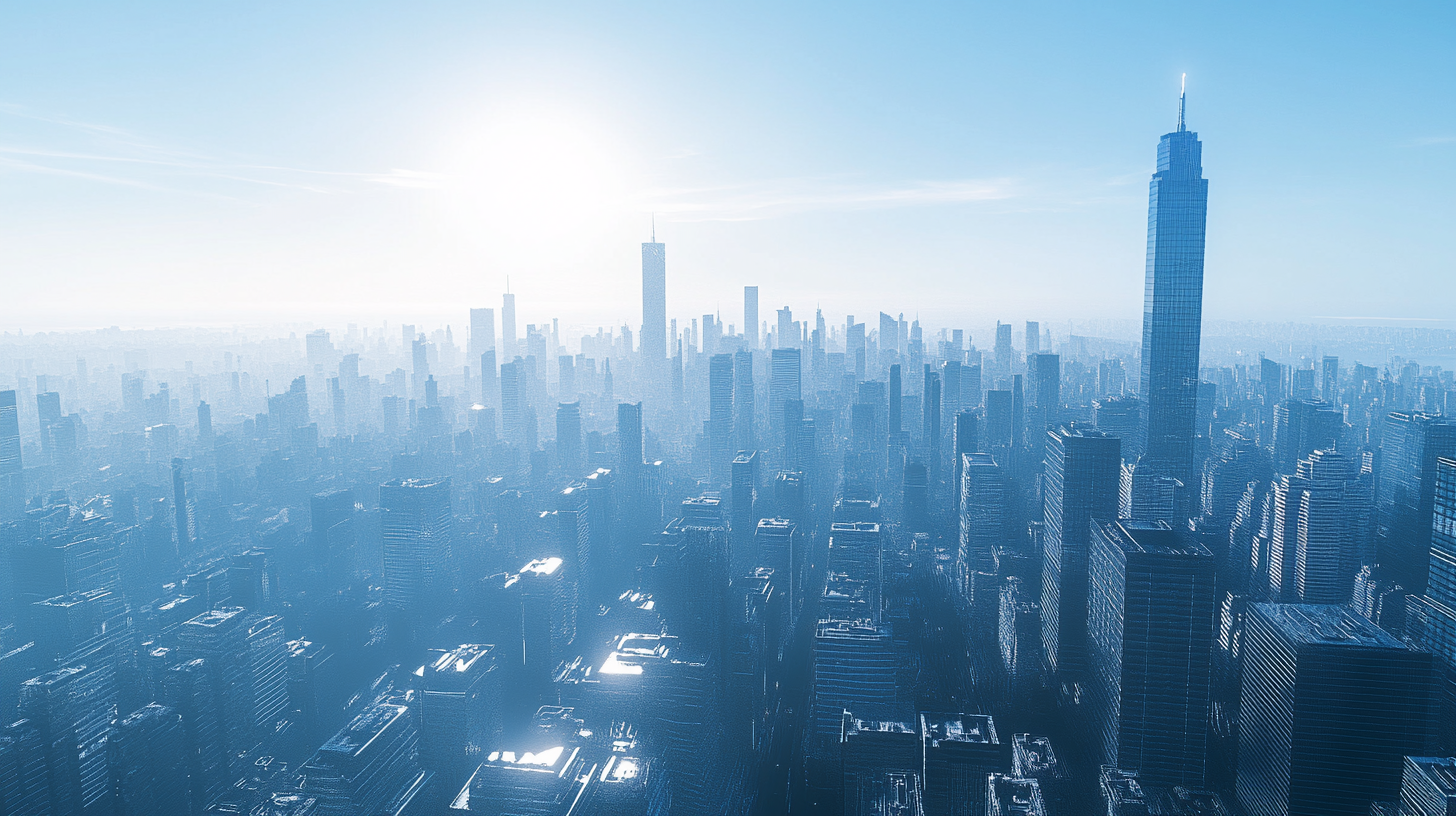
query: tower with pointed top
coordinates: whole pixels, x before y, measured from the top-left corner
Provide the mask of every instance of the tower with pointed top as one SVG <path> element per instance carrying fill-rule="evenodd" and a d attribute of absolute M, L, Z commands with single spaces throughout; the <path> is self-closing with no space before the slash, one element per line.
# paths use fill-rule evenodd
<path fill-rule="evenodd" d="M 1141 419 L 1142 457 L 1137 470 L 1148 475 L 1176 477 L 1191 492 L 1196 486 L 1194 449 L 1200 348 L 1208 181 L 1202 177 L 1201 144 L 1196 133 L 1187 130 L 1185 120 L 1185 94 L 1180 93 L 1178 129 L 1161 137 L 1150 189 L 1140 388 L 1146 406 Z"/>
<path fill-rule="evenodd" d="M 666 282 L 665 261 L 665 245 L 655 241 L 655 220 L 654 216 L 652 241 L 642 243 L 642 324 L 639 344 L 643 359 L 651 367 L 657 367 L 667 356 Z"/>

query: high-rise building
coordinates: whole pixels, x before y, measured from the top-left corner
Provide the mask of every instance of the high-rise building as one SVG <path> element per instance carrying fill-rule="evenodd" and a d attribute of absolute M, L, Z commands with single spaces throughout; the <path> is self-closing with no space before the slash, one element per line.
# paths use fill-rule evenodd
<path fill-rule="evenodd" d="M 665 244 L 655 242 L 655 234 L 652 242 L 642 243 L 642 327 L 639 341 L 642 358 L 651 369 L 660 369 L 662 363 L 668 356 L 668 339 L 666 309 L 666 283 Z"/>
<path fill-rule="evenodd" d="M 183 719 L 174 709 L 152 703 L 117 721 L 107 743 L 116 793 L 116 811 L 119 816 L 186 816 L 191 812 L 188 807 L 188 785 Z"/>
<path fill-rule="evenodd" d="M 470 324 L 470 332 L 468 348 L 468 358 L 473 361 L 479 361 L 483 353 L 496 349 L 494 310 L 490 308 L 471 308 L 469 312 Z"/>
<path fill-rule="evenodd" d="M 1088 603 L 1088 559 L 1091 521 L 1117 519 L 1120 478 L 1119 440 L 1100 431 L 1066 426 L 1047 432 L 1046 459 L 1043 491 L 1045 528 L 1041 600 L 1044 654 L 1049 670 L 1073 679 L 1085 668 Z"/>
<path fill-rule="evenodd" d="M 374 702 L 316 751 L 302 768 L 303 791 L 318 798 L 317 814 L 321 816 L 350 816 L 354 814 L 401 813 L 426 778 L 419 762 L 419 735 L 407 701 L 401 696 L 390 696 Z"/>
<path fill-rule="evenodd" d="M 1189 534 L 1177 532 L 1164 522 L 1096 520 L 1092 526 L 1088 635 L 1090 695 L 1094 730 L 1102 764 L 1137 769 L 1143 781 L 1161 785 L 1203 786 L 1208 728 L 1215 592 L 1213 555 Z"/>
<path fill-rule="evenodd" d="M 582 439 L 582 429 L 581 406 L 579 400 L 568 403 L 559 403 L 556 414 L 556 454 L 558 465 L 568 478 L 578 478 L 586 467 Z"/>
<path fill-rule="evenodd" d="M 735 376 L 733 355 L 728 354 L 714 354 L 709 361 L 709 416 L 708 421 L 709 473 L 710 483 L 716 486 L 726 485 L 729 480 L 731 466 L 734 453 L 733 434 Z"/>
<path fill-rule="evenodd" d="M 952 814 L 983 814 L 986 808 L 986 779 L 991 773 L 1011 771 L 1011 745 L 1001 742 L 992 716 L 980 714 L 953 714 L 921 712 L 919 717 L 925 800 L 930 812 Z"/>
<path fill-rule="evenodd" d="M 740 350 L 734 354 L 733 381 L 733 424 L 735 444 L 740 451 L 757 451 L 757 445 L 755 404 L 754 359 L 752 351 Z"/>
<path fill-rule="evenodd" d="M 1437 466 L 1439 457 L 1456 457 L 1456 419 L 1426 414 L 1391 411 L 1386 420 L 1382 435 L 1376 506 L 1376 555 L 1379 563 L 1391 572 L 1391 577 L 1413 594 L 1423 594 L 1427 584 Z"/>
<path fill-rule="evenodd" d="M 1340 410 L 1326 403 L 1310 399 L 1290 399 L 1280 403 L 1274 408 L 1273 462 L 1276 473 L 1294 473 L 1297 462 L 1317 450 L 1326 450 L 1334 447 L 1340 438 L 1343 425 L 1343 416 Z"/>
<path fill-rule="evenodd" d="M 420 678 L 416 704 L 420 759 L 424 767 L 436 773 L 448 788 L 457 789 L 465 782 L 481 755 L 496 746 L 501 734 L 500 712 L 503 674 L 496 664 L 496 647 L 489 645 L 464 644 L 448 650 L 432 650 L 418 673 Z"/>
<path fill-rule="evenodd" d="M 990 453 L 971 453 L 962 455 L 962 474 L 960 487 L 959 546 L 957 559 L 959 566 L 957 578 L 963 590 L 970 593 L 973 573 L 991 569 L 994 548 L 1005 543 L 1011 536 L 1011 512 L 1006 475 Z M 971 599 L 977 604 L 987 599 Z"/>
<path fill-rule="evenodd" d="M 813 719 L 810 728 L 815 743 L 823 746 L 824 752 L 838 743 L 842 726 L 843 712 L 849 710 L 866 719 L 889 719 L 896 692 L 896 664 L 888 628 L 875 626 L 867 621 L 819 621 L 815 631 L 813 665 Z"/>
<path fill-rule="evenodd" d="M 1249 606 L 1245 627 L 1236 786 L 1237 798 L 1248 813 L 1300 816 L 1370 813 L 1371 802 L 1397 799 L 1405 755 L 1422 755 L 1432 721 L 1431 656 L 1401 643 L 1342 605 L 1254 604 Z"/>
<path fill-rule="evenodd" d="M 519 353 L 516 328 L 516 308 L 515 297 L 513 293 L 508 292 L 503 295 L 501 318 L 501 329 L 500 358 L 503 363 L 512 361 Z"/>
<path fill-rule="evenodd" d="M 19 428 L 16 392 L 12 390 L 0 391 L 0 521 L 19 516 L 24 509 L 25 499 L 22 460 L 22 451 Z"/>
<path fill-rule="evenodd" d="M 744 313 L 743 334 L 746 348 L 751 351 L 761 348 L 759 333 L 759 295 L 758 286 L 744 286 Z"/>
<path fill-rule="evenodd" d="M 1148 472 L 1174 477 L 1186 485 L 1195 484 L 1194 458 L 1207 206 L 1207 181 L 1202 178 L 1201 143 L 1195 132 L 1186 130 L 1184 97 L 1180 96 L 1178 129 L 1163 136 L 1158 147 L 1157 169 L 1151 180 L 1141 361 L 1140 394 L 1146 407 L 1141 416 L 1142 459 Z"/>
<path fill-rule="evenodd" d="M 770 358 L 769 385 L 769 412 L 770 426 L 774 431 L 774 439 L 782 438 L 785 427 L 785 405 L 790 401 L 798 401 L 802 400 L 801 387 L 801 358 L 799 349 L 779 347 L 772 350 Z"/>
<path fill-rule="evenodd" d="M 440 479 L 395 479 L 380 486 L 380 503 L 385 593 L 385 601 L 392 608 L 408 612 L 423 611 L 433 607 L 450 585 L 448 570 L 452 539 L 450 478 Z"/>

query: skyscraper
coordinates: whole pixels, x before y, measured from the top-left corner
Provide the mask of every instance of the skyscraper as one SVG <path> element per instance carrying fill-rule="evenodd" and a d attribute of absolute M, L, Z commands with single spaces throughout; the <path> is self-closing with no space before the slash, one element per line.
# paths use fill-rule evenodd
<path fill-rule="evenodd" d="M 515 294 L 508 292 L 503 295 L 503 303 L 501 315 L 501 334 L 500 359 L 502 363 L 511 362 L 518 353 L 517 347 Z"/>
<path fill-rule="evenodd" d="M 1202 177 L 1201 144 L 1196 133 L 1186 130 L 1184 97 L 1180 95 L 1178 129 L 1161 137 L 1156 170 L 1150 184 L 1150 194 L 1140 389 L 1146 408 L 1142 414 L 1143 463 L 1139 467 L 1157 475 L 1172 476 L 1187 485 L 1194 485 L 1194 455 L 1207 205 L 1207 181 Z"/>
<path fill-rule="evenodd" d="M 1369 814 L 1372 800 L 1395 800 L 1399 794 L 1404 756 L 1422 754 L 1431 718 L 1431 655 L 1404 645 L 1342 605 L 1256 604 L 1249 606 L 1245 630 L 1236 793 L 1247 813 L 1311 816 Z"/>
<path fill-rule="evenodd" d="M 440 479 L 395 479 L 380 486 L 380 499 L 385 595 L 386 604 L 398 610 L 413 611 L 432 604 L 449 585 L 447 572 L 451 543 L 451 513 L 450 478 Z"/>
<path fill-rule="evenodd" d="M 1164 522 L 1093 521 L 1090 563 L 1089 632 L 1089 686 L 1095 737 L 1102 764 L 1138 769 L 1141 779 L 1154 784 L 1199 787 L 1204 783 L 1213 635 L 1214 569 L 1212 554 L 1188 534 L 1180 534 Z"/>
<path fill-rule="evenodd" d="M 733 356 L 728 354 L 715 354 L 709 360 L 709 410 L 708 429 L 710 482 L 715 486 L 728 484 L 733 455 L 733 434 L 735 375 Z"/>
<path fill-rule="evenodd" d="M 733 422 L 736 444 L 739 450 L 752 451 L 757 449 L 755 426 L 755 393 L 753 352 L 740 350 L 734 354 Z"/>
<path fill-rule="evenodd" d="M 24 486 L 16 392 L 12 390 L 0 391 L 0 519 L 6 519 L 19 515 L 24 507 Z"/>
<path fill-rule="evenodd" d="M 1120 471 L 1119 439 L 1098 431 L 1067 426 L 1047 432 L 1044 496 L 1045 533 L 1042 586 L 1043 646 L 1049 670 L 1074 677 L 1084 668 L 1087 626 L 1088 575 L 1087 571 L 1090 524 L 1093 520 L 1111 520 L 1117 517 Z"/>
<path fill-rule="evenodd" d="M 746 348 L 750 351 L 760 349 L 758 308 L 759 294 L 757 286 L 744 286 L 744 316 L 743 333 Z"/>
<path fill-rule="evenodd" d="M 668 356 L 667 335 L 665 245 L 656 242 L 654 233 L 653 240 L 642 244 L 642 324 L 640 342 L 641 355 L 650 367 L 656 367 Z"/>
<path fill-rule="evenodd" d="M 496 349 L 494 318 L 494 310 L 489 308 L 471 308 L 469 312 L 470 321 L 469 352 L 469 360 L 478 361 L 485 352 Z"/>

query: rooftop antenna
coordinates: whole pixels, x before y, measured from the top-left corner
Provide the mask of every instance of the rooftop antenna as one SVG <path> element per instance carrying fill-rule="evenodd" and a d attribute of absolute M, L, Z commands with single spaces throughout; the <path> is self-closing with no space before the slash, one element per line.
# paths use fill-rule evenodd
<path fill-rule="evenodd" d="M 510 292 L 510 284 L 509 275 L 507 275 L 507 279 L 506 292 L 508 295 Z"/>
<path fill-rule="evenodd" d="M 1186 132 L 1185 121 L 1186 78 L 1186 73 L 1183 73 L 1180 85 L 1180 93 L 1178 123 L 1178 132 Z"/>
<path fill-rule="evenodd" d="M 652 243 L 656 243 L 655 236 L 655 212 L 651 215 L 652 221 Z"/>

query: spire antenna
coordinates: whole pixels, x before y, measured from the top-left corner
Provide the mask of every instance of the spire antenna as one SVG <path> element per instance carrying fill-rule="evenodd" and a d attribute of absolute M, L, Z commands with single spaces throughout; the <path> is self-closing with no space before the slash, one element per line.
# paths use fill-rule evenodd
<path fill-rule="evenodd" d="M 1178 132 L 1182 132 L 1186 131 L 1185 120 L 1186 87 L 1186 73 L 1183 73 L 1180 85 L 1180 93 L 1178 123 Z"/>
<path fill-rule="evenodd" d="M 652 243 L 656 243 L 655 236 L 655 212 L 651 215 L 652 223 Z"/>

